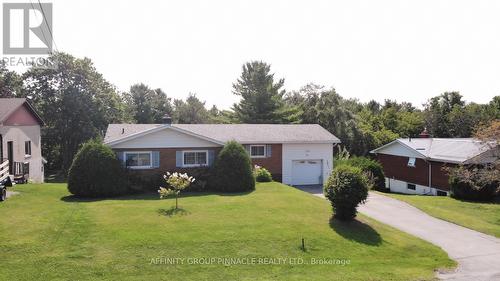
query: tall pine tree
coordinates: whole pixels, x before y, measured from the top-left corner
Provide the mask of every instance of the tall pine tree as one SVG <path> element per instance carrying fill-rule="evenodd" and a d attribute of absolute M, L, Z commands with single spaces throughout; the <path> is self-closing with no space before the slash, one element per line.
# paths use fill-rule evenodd
<path fill-rule="evenodd" d="M 284 109 L 283 97 L 285 90 L 281 89 L 284 83 L 284 79 L 279 79 L 276 83 L 274 79 L 274 74 L 270 73 L 270 65 L 261 61 L 253 61 L 243 65 L 242 75 L 233 86 L 233 93 L 241 97 L 240 103 L 232 105 L 237 121 L 244 123 L 281 123 L 288 122 L 287 117 L 287 110 Z"/>

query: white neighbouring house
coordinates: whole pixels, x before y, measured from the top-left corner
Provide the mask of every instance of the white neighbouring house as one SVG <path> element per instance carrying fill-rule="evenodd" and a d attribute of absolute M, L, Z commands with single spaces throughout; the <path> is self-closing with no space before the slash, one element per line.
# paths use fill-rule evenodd
<path fill-rule="evenodd" d="M 333 167 L 333 148 L 335 144 L 340 143 L 339 139 L 317 124 L 171 124 L 170 118 L 166 118 L 164 124 L 109 124 L 104 142 L 112 148 L 127 167 L 141 173 L 163 173 L 167 171 L 184 170 L 195 167 L 210 166 L 219 152 L 227 141 L 234 140 L 244 145 L 250 156 L 252 164 L 262 166 L 269 170 L 275 180 L 292 185 L 314 185 L 323 184 L 330 174 Z"/>
<path fill-rule="evenodd" d="M 33 182 L 40 183 L 44 181 L 44 161 L 41 151 L 41 128 L 44 124 L 43 121 L 26 99 L 22 98 L 0 98 L 0 165 L 7 170 L 0 169 L 1 173 L 0 178 L 5 175 L 4 170 L 13 179 L 19 182 L 24 182 L 28 180 Z"/>

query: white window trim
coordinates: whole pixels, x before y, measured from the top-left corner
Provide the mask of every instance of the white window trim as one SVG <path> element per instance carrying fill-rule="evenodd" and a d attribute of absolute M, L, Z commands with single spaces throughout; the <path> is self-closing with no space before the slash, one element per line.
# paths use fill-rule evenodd
<path fill-rule="evenodd" d="M 123 162 L 125 167 L 131 169 L 149 169 L 153 168 L 153 158 L 152 151 L 125 151 L 123 157 Z M 149 153 L 150 157 L 150 165 L 148 166 L 127 166 L 126 164 L 127 154 L 147 154 L 145 153 Z"/>
<path fill-rule="evenodd" d="M 201 167 L 208 166 L 208 150 L 184 150 L 186 151 L 182 151 L 182 167 Z M 200 152 L 205 152 L 206 158 L 206 164 L 185 164 L 184 160 L 185 160 L 184 154 L 187 153 L 198 153 Z"/>
<path fill-rule="evenodd" d="M 250 145 L 249 152 L 251 158 L 266 158 L 267 150 L 267 149 L 266 145 Z M 252 155 L 252 147 L 264 147 L 264 155 Z"/>
<path fill-rule="evenodd" d="M 32 153 L 32 144 L 31 140 L 28 140 L 24 142 L 25 146 L 25 158 L 31 157 Z M 26 143 L 29 143 L 29 154 L 27 153 L 26 152 Z"/>
<path fill-rule="evenodd" d="M 409 157 L 407 165 L 409 167 L 416 167 L 416 157 Z M 413 162 L 413 165 L 410 165 L 410 162 Z M 415 161 L 410 161 L 413 159 Z"/>

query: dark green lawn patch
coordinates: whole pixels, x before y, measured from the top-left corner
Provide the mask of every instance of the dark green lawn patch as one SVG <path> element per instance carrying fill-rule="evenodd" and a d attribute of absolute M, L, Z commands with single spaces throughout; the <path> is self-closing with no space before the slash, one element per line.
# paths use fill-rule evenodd
<path fill-rule="evenodd" d="M 350 221 L 341 221 L 336 219 L 332 217 L 330 221 L 330 225 L 335 232 L 346 239 L 369 245 L 379 245 L 382 243 L 382 239 L 379 233 L 374 229 L 370 225 L 358 220 Z"/>
<path fill-rule="evenodd" d="M 179 205 L 187 214 L 173 213 L 168 210 L 175 204 L 173 199 L 159 200 L 158 194 L 145 194 L 101 200 L 78 200 L 68 194 L 65 184 L 19 185 L 12 189 L 21 193 L 0 204 L 0 213 L 4 215 L 0 223 L 0 260 L 2 264 L 0 280 L 220 280 L 433 280 L 435 269 L 454 265 L 444 252 L 437 247 L 361 215 L 351 224 L 330 223 L 331 209 L 327 201 L 287 186 L 274 182 L 257 184 L 256 191 L 238 194 L 186 193 Z M 238 264 L 210 263 L 206 258 L 260 260 L 258 264 Z M 312 261 L 337 261 L 348 260 L 350 264 L 313 264 Z M 287 259 L 283 264 L 264 264 L 264 259 Z M 171 258 L 184 259 L 184 263 L 166 263 Z M 305 238 L 306 252 L 301 249 L 301 238 Z"/>

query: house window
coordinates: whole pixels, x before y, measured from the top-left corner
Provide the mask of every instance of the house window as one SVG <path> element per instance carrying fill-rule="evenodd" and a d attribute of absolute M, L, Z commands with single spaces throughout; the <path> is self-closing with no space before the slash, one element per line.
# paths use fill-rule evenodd
<path fill-rule="evenodd" d="M 439 196 L 447 196 L 448 195 L 447 192 L 439 190 L 437 190 L 436 195 Z"/>
<path fill-rule="evenodd" d="M 407 189 L 410 190 L 416 190 L 416 185 L 414 184 L 407 183 Z"/>
<path fill-rule="evenodd" d="M 31 141 L 25 141 L 25 155 L 30 156 L 31 156 Z"/>
<path fill-rule="evenodd" d="M 204 166 L 208 164 L 208 152 L 206 151 L 183 151 L 183 166 L 185 167 L 189 167 Z"/>
<path fill-rule="evenodd" d="M 266 157 L 266 146 L 264 145 L 251 145 L 250 148 L 250 156 L 253 158 L 262 158 Z"/>
<path fill-rule="evenodd" d="M 408 161 L 408 166 L 411 167 L 415 167 L 416 163 L 416 158 L 414 157 L 410 157 Z"/>
<path fill-rule="evenodd" d="M 152 166 L 152 152 L 125 152 L 124 158 L 126 167 L 133 169 L 144 169 L 151 168 Z"/>

